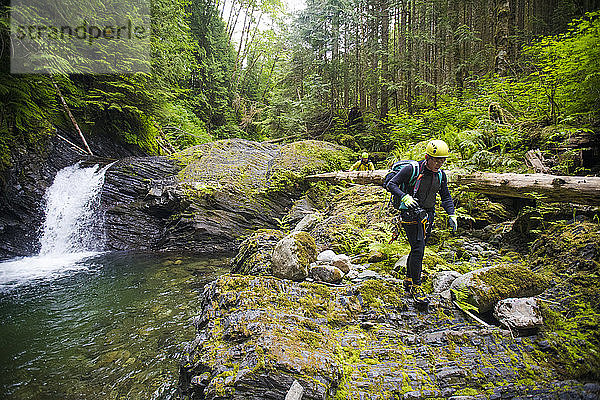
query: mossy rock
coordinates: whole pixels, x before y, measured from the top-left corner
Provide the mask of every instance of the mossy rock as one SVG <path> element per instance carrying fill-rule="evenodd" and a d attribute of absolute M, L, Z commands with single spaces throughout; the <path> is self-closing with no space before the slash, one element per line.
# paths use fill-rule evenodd
<path fill-rule="evenodd" d="M 256 232 L 242 242 L 237 254 L 231 263 L 231 270 L 233 273 L 249 275 L 272 275 L 271 264 L 271 259 L 273 250 L 278 242 L 285 237 L 285 233 L 279 230 L 267 229 L 263 229 Z"/>
<path fill-rule="evenodd" d="M 369 252 L 369 246 L 374 243 L 383 243 L 388 242 L 391 235 L 391 224 L 392 216 L 386 206 L 387 193 L 382 187 L 361 185 L 343 189 L 333 197 L 326 217 L 310 232 L 315 238 L 319 250 L 330 248 L 337 252 L 352 255 Z"/>
<path fill-rule="evenodd" d="M 279 170 L 298 171 L 304 174 L 311 174 L 321 172 L 327 172 L 346 169 L 350 166 L 353 154 L 351 150 L 345 147 L 337 145 L 327 142 L 311 140 L 305 140 L 287 144 L 281 147 L 273 162 L 273 171 Z"/>
<path fill-rule="evenodd" d="M 600 227 L 597 223 L 585 222 L 567 222 L 563 221 L 553 225 L 532 244 L 529 259 L 531 264 L 546 275 L 552 278 L 553 285 L 542 294 L 541 310 L 545 323 L 541 333 L 540 342 L 547 342 L 554 355 L 552 362 L 569 378 L 600 380 L 600 332 L 597 328 L 600 324 L 600 249 Z"/>
<path fill-rule="evenodd" d="M 470 214 L 474 219 L 471 228 L 478 229 L 491 224 L 495 224 L 516 218 L 516 212 L 504 202 L 497 201 L 487 198 L 479 198 L 474 200 Z"/>
<path fill-rule="evenodd" d="M 317 251 L 314 239 L 307 233 L 302 231 L 300 232 L 295 232 L 285 237 L 278 242 L 273 250 L 271 262 L 272 270 L 273 275 L 280 278 L 298 281 L 304 280 L 308 275 L 308 266 L 317 259 Z"/>
<path fill-rule="evenodd" d="M 519 264 L 501 264 L 495 266 L 482 268 L 463 275 L 455 280 L 450 287 L 459 304 L 469 304 L 477 309 L 479 313 L 489 312 L 498 301 L 509 298 L 530 297 L 542 293 L 549 283 L 546 278 Z"/>
<path fill-rule="evenodd" d="M 308 282 L 299 283 L 265 276 L 256 277 L 226 274 L 206 286 L 201 297 L 201 313 L 195 321 L 198 332 L 181 365 L 179 391 L 189 398 L 257 400 L 268 398 L 284 398 L 293 381 L 297 380 L 305 389 L 303 399 L 309 400 L 369 398 L 374 399 L 391 399 L 410 392 L 416 394 L 429 393 L 426 398 L 443 398 L 442 393 L 493 393 L 497 397 L 554 397 L 582 390 L 582 384 L 572 380 L 566 389 L 556 385 L 561 379 L 549 365 L 547 352 L 538 359 L 529 338 L 515 338 L 505 331 L 481 327 L 464 319 L 463 313 L 444 310 L 416 313 L 403 293 L 400 281 L 368 280 L 358 284 L 331 286 Z"/>
<path fill-rule="evenodd" d="M 546 231 L 531 245 L 530 262 L 535 266 L 550 274 L 571 273 L 581 271 L 600 272 L 600 224 L 587 222 L 569 222 L 563 221 L 554 224 Z"/>

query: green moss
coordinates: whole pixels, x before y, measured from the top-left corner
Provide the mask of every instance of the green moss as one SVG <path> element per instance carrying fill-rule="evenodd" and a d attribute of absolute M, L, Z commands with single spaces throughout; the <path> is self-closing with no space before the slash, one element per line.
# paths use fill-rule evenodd
<path fill-rule="evenodd" d="M 559 274 L 576 270 L 584 270 L 592 272 L 600 272 L 600 235 L 598 235 L 599 226 L 597 223 L 587 222 L 573 224 L 559 221 L 531 245 L 530 263 L 548 274 Z"/>
<path fill-rule="evenodd" d="M 288 170 L 276 170 L 269 179 L 268 186 L 264 190 L 266 194 L 281 193 L 293 193 L 298 192 L 305 188 L 306 184 L 302 175 L 296 172 Z"/>
<path fill-rule="evenodd" d="M 218 284 L 224 292 L 232 292 L 236 293 L 242 290 L 247 290 L 249 287 L 249 282 L 255 277 L 243 275 L 225 274 L 222 279 L 217 280 Z"/>
<path fill-rule="evenodd" d="M 297 232 L 294 236 L 297 248 L 298 260 L 301 265 L 306 266 L 315 261 L 317 256 L 315 240 L 311 235 L 305 232 Z"/>
<path fill-rule="evenodd" d="M 463 388 L 465 389 L 461 389 L 453 393 L 453 396 L 475 396 L 479 394 L 479 392 L 477 389 L 469 388 Z"/>
<path fill-rule="evenodd" d="M 358 289 L 358 290 L 365 303 L 370 307 L 378 308 L 387 307 L 393 307 L 398 309 L 402 309 L 406 307 L 406 303 L 402 295 L 403 294 L 403 290 L 400 284 L 393 283 L 380 280 L 366 280 Z"/>
<path fill-rule="evenodd" d="M 592 276 L 576 276 L 570 283 L 569 295 L 559 299 L 560 307 L 550 303 L 542 303 L 541 309 L 545 324 L 543 331 L 543 336 L 550 344 L 556 353 L 556 363 L 565 374 L 571 377 L 580 379 L 587 378 L 596 380 L 600 379 L 600 329 L 600 305 L 598 301 L 600 297 L 600 275 Z"/>
<path fill-rule="evenodd" d="M 311 140 L 305 140 L 287 144 L 281 147 L 280 152 L 275 164 L 276 168 L 300 170 L 304 175 L 321 172 L 335 171 L 345 169 L 350 166 L 350 161 L 353 155 L 349 149 L 326 142 Z"/>
<path fill-rule="evenodd" d="M 481 273 L 475 275 L 474 279 L 487 288 L 477 291 L 476 296 L 486 302 L 493 302 L 504 299 L 516 294 L 531 296 L 542 292 L 548 285 L 548 278 L 542 275 L 535 273 L 531 270 L 521 265 L 509 264 L 502 264 Z"/>

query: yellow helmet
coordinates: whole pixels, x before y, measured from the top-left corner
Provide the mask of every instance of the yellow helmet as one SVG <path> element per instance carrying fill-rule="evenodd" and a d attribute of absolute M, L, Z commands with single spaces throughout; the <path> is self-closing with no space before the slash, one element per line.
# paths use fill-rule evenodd
<path fill-rule="evenodd" d="M 363 152 L 361 156 L 362 159 L 368 159 L 369 155 L 367 152 Z"/>
<path fill-rule="evenodd" d="M 443 157 L 445 158 L 449 156 L 449 148 L 447 144 L 442 140 L 432 140 L 427 143 L 426 149 L 426 154 L 432 157 Z"/>

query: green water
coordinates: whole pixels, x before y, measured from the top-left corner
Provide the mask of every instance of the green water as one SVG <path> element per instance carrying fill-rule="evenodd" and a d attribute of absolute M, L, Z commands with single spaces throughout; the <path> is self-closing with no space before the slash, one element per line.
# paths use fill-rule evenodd
<path fill-rule="evenodd" d="M 160 255 L 120 254 L 112 253 L 85 261 L 82 269 L 68 272 L 63 275 L 32 280 L 0 291 L 0 398 L 23 399 L 168 399 L 175 389 L 178 375 L 178 358 L 185 348 L 185 344 L 194 338 L 193 317 L 199 313 L 199 296 L 205 284 L 225 272 L 227 258 L 202 259 Z"/>

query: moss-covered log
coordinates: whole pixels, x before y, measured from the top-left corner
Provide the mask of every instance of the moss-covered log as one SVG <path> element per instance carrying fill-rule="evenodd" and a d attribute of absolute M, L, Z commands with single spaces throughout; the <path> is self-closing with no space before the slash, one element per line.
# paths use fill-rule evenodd
<path fill-rule="evenodd" d="M 448 172 L 450 184 L 462 186 L 464 190 L 501 196 L 523 198 L 542 198 L 547 201 L 552 202 L 558 201 L 592 205 L 600 205 L 600 177 L 560 176 L 545 174 L 488 173 L 477 173 L 469 174 Z M 388 170 L 376 170 L 374 171 L 341 171 L 307 176 L 307 179 L 315 181 L 321 180 L 331 182 L 347 181 L 359 184 L 382 184 Z"/>

